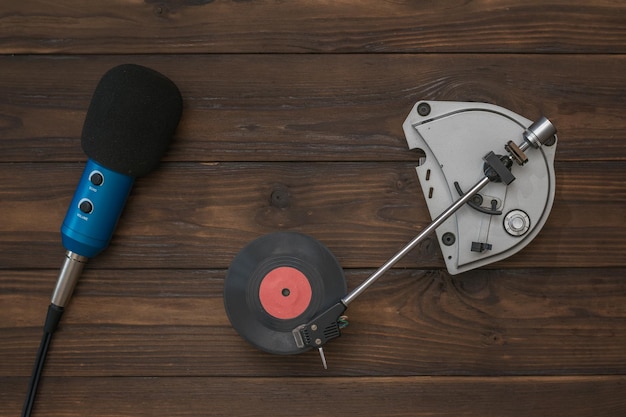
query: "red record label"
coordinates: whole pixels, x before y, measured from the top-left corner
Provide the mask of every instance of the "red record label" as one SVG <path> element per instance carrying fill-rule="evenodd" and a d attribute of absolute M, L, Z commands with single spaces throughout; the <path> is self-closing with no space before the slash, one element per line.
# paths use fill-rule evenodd
<path fill-rule="evenodd" d="M 236 256 L 231 263 L 224 281 L 224 306 L 229 319 L 234 328 L 243 338 L 254 346 L 264 351 L 277 354 L 295 354 L 309 350 L 309 347 L 299 347 L 293 333 L 294 328 L 308 321 L 337 303 L 347 292 L 343 270 L 330 250 L 315 238 L 298 232 L 283 231 L 272 233 L 259 237 L 246 245 Z"/>
<path fill-rule="evenodd" d="M 312 290 L 310 282 L 302 272 L 297 269 L 292 267 L 283 266 L 274 269 L 267 274 L 261 281 L 259 289 L 259 296 L 260 302 L 263 308 L 267 313 L 276 318 L 286 320 L 292 319 L 301 315 L 308 307 L 311 301 L 312 295 Z"/>

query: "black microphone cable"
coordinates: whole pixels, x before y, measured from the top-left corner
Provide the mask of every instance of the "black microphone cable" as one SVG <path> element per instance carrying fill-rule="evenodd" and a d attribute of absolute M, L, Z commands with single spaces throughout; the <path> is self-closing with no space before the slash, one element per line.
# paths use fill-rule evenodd
<path fill-rule="evenodd" d="M 24 403 L 21 417 L 30 417 L 35 399 L 39 382 L 45 362 L 52 337 L 57 328 L 65 308 L 50 304 L 47 313 L 42 336 L 28 388 L 27 396 Z"/>

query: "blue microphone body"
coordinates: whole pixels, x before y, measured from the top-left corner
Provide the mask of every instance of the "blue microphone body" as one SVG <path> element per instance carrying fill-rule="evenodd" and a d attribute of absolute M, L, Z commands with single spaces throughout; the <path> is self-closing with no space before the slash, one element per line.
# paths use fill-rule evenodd
<path fill-rule="evenodd" d="M 108 246 L 131 189 L 134 182 L 134 177 L 119 173 L 105 167 L 89 158 L 86 165 L 61 227 L 62 243 L 67 250 L 87 258 L 93 258 Z"/>

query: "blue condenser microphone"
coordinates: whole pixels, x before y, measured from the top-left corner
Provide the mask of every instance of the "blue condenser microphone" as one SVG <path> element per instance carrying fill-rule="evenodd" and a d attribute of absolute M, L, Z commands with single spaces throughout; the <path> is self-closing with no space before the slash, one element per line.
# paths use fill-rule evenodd
<path fill-rule="evenodd" d="M 182 102 L 180 92 L 173 82 L 158 72 L 142 66 L 127 64 L 110 69 L 102 78 L 96 88 L 87 113 L 82 133 L 81 144 L 84 152 L 89 158 L 61 228 L 62 242 L 67 252 L 52 299 L 52 305 L 62 308 L 66 305 L 84 265 L 89 258 L 93 258 L 107 247 L 136 177 L 146 175 L 157 167 L 170 142 L 181 116 Z"/>
<path fill-rule="evenodd" d="M 86 262 L 108 246 L 135 179 L 147 174 L 157 167 L 171 140 L 181 117 L 182 109 L 182 99 L 179 90 L 171 80 L 154 70 L 139 65 L 127 64 L 112 68 L 102 77 L 95 90 L 84 123 L 81 139 L 82 149 L 89 158 L 61 227 L 62 243 L 66 250 L 66 254 L 51 301 L 44 326 L 44 333 L 37 357 L 22 415 L 29 416 L 33 405 L 37 387 L 52 334 L 55 330 Z"/>

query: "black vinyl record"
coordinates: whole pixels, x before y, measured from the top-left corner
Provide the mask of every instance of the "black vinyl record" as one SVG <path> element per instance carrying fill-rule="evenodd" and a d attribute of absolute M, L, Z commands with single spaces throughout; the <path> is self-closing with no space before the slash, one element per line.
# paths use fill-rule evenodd
<path fill-rule="evenodd" d="M 293 329 L 308 322 L 318 314 L 335 304 L 346 295 L 347 289 L 343 271 L 335 257 L 325 245 L 310 236 L 296 232 L 275 232 L 258 238 L 243 248 L 233 260 L 227 273 L 224 288 L 224 300 L 226 312 L 233 327 L 243 338 L 256 347 L 267 352 L 277 354 L 294 354 L 304 352 L 310 348 L 298 348 L 292 333 Z"/>

